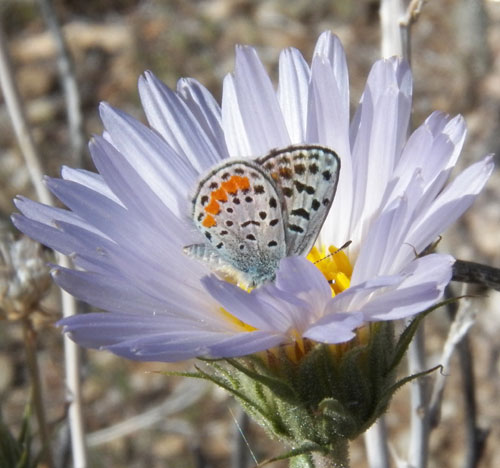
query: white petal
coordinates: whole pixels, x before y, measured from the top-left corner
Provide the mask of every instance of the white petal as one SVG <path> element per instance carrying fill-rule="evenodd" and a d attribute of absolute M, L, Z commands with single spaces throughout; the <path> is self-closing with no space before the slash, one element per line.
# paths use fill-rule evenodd
<path fill-rule="evenodd" d="M 290 139 L 293 144 L 304 143 L 306 134 L 306 124 L 308 100 L 308 94 L 310 71 L 308 66 L 304 59 L 298 50 L 290 48 L 285 50 L 280 54 L 279 67 L 279 81 L 278 98 Z"/>
<path fill-rule="evenodd" d="M 238 46 L 236 50 L 236 57 L 234 83 L 238 103 L 243 121 L 246 128 L 253 155 L 264 155 L 272 149 L 285 147 L 291 144 L 290 140 L 276 94 L 270 79 L 258 57 L 256 52 L 253 48 L 246 46 Z"/>

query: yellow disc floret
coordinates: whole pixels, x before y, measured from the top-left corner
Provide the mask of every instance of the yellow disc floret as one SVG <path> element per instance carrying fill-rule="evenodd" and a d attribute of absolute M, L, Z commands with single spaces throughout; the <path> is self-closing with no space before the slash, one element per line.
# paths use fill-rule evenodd
<path fill-rule="evenodd" d="M 315 245 L 307 257 L 321 272 L 330 284 L 332 291 L 332 297 L 348 289 L 350 285 L 350 280 L 352 273 L 352 267 L 348 258 L 344 250 L 343 250 L 331 245 L 327 250 L 325 247 L 317 248 Z"/>

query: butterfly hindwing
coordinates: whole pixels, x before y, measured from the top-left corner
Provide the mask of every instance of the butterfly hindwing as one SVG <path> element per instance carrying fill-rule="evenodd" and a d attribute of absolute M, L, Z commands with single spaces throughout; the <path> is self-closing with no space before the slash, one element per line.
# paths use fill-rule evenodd
<path fill-rule="evenodd" d="M 285 207 L 284 214 L 284 221 L 286 248 L 286 255 L 304 255 L 308 253 L 314 244 L 334 199 L 338 182 L 340 167 L 340 160 L 335 152 L 327 148 L 319 146 L 308 145 L 306 146 L 294 146 L 271 152 L 257 161 L 276 183 L 282 195 Z"/>
<path fill-rule="evenodd" d="M 212 249 L 211 257 L 218 256 L 245 276 L 250 285 L 257 285 L 273 278 L 280 259 L 286 255 L 285 237 L 282 210 L 282 197 L 277 186 L 271 177 L 257 164 L 249 160 L 228 160 L 210 171 L 208 175 L 201 180 L 193 199 L 193 219 L 198 229 L 204 234 Z M 196 254 L 196 249 L 192 253 Z"/>

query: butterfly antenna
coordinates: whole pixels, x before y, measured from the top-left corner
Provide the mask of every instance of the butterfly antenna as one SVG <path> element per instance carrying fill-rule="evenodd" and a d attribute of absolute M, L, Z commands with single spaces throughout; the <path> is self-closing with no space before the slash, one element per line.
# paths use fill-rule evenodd
<path fill-rule="evenodd" d="M 341 251 L 347 248 L 353 242 L 350 240 L 345 243 L 338 249 L 334 252 L 329 254 L 322 258 L 314 262 L 314 264 L 316 264 L 326 259 L 335 255 Z"/>

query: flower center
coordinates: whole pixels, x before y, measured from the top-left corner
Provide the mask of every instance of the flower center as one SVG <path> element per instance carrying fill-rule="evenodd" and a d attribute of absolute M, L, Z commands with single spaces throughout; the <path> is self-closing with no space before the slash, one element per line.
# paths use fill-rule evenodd
<path fill-rule="evenodd" d="M 324 247 L 318 248 L 314 246 L 309 254 L 308 253 L 307 259 L 313 263 L 321 272 L 330 284 L 332 292 L 332 297 L 348 289 L 350 285 L 350 280 L 353 269 L 349 260 L 345 252 L 332 245 L 327 248 Z"/>

